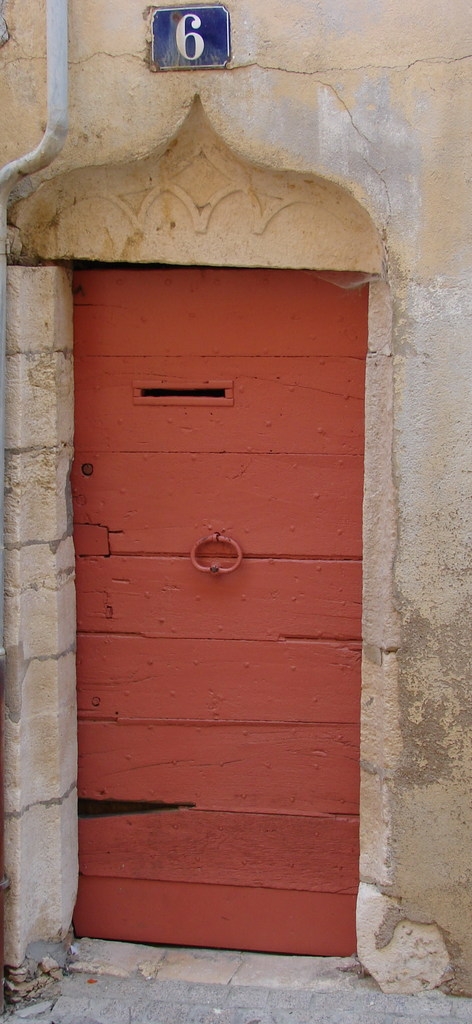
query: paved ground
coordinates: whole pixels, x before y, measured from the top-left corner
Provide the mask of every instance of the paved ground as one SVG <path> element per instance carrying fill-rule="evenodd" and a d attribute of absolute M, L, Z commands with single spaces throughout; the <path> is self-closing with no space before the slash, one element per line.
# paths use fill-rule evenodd
<path fill-rule="evenodd" d="M 436 991 L 413 996 L 386 995 L 381 993 L 372 979 L 358 976 L 355 961 L 330 958 L 289 957 L 258 954 L 158 948 L 85 939 L 77 944 L 69 972 L 58 984 L 54 993 L 33 1004 L 24 1004 L 7 1012 L 5 1024 L 457 1024 L 472 1023 L 472 1000 L 454 998 Z"/>

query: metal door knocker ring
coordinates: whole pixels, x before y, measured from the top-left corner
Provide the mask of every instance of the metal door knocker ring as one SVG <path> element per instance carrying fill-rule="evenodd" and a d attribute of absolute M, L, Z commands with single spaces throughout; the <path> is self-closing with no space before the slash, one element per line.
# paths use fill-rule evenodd
<path fill-rule="evenodd" d="M 239 544 L 233 539 L 228 536 L 216 532 L 198 540 L 192 549 L 190 556 L 193 566 L 197 569 L 202 572 L 217 574 L 227 574 L 235 571 L 239 566 L 242 560 L 243 554 Z M 197 559 L 198 551 L 206 544 L 215 542 L 226 543 L 236 552 L 236 557 L 233 564 L 227 567 L 222 567 L 219 562 L 215 562 L 207 566 L 200 563 Z"/>

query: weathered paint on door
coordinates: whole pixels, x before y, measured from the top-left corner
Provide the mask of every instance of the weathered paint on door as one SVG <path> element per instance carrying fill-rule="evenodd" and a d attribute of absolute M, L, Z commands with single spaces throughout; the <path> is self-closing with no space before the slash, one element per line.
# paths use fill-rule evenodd
<path fill-rule="evenodd" d="M 367 290 L 344 291 L 303 270 L 117 269 L 79 271 L 75 276 L 76 454 L 73 476 L 77 555 L 80 772 L 80 886 L 75 918 L 77 933 L 117 939 L 314 954 L 348 954 L 355 949 L 354 915 L 358 852 L 358 717 L 360 646 L 363 405 Z M 244 550 L 241 565 L 231 574 L 199 572 L 189 554 L 200 537 L 217 532 L 232 536 Z M 199 562 L 231 567 L 233 550 L 219 541 L 198 549 Z"/>

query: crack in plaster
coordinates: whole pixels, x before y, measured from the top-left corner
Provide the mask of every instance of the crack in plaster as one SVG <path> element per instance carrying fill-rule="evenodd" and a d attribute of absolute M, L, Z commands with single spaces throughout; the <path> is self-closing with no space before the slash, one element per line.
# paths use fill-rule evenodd
<path fill-rule="evenodd" d="M 21 552 L 23 549 L 31 547 L 48 547 L 52 555 L 56 554 L 58 549 L 63 542 L 69 539 L 74 535 L 70 532 L 66 532 L 58 538 L 54 540 L 40 539 L 29 540 L 21 542 L 5 542 L 5 550 L 9 552 Z"/>
<path fill-rule="evenodd" d="M 143 50 L 142 54 L 128 52 L 116 53 L 110 53 L 107 51 L 97 51 L 86 57 L 69 61 L 70 66 L 78 66 L 85 64 L 98 57 L 108 57 L 112 59 L 118 58 L 121 59 L 127 59 L 138 60 L 141 62 L 146 61 L 147 55 Z"/>
<path fill-rule="evenodd" d="M 50 661 L 55 662 L 71 654 L 76 654 L 76 641 L 63 650 L 56 654 L 38 655 L 24 660 L 24 664 L 26 667 L 36 662 L 46 662 Z"/>
<path fill-rule="evenodd" d="M 62 659 L 76 654 L 77 645 L 75 639 L 66 649 L 54 654 L 38 655 L 28 658 L 23 658 L 23 645 L 7 647 L 7 655 L 8 663 L 14 665 L 15 680 L 15 692 L 10 694 L 6 698 L 6 714 L 8 721 L 15 725 L 19 724 L 22 720 L 23 704 L 23 687 L 29 667 L 37 663 L 57 663 Z"/>
<path fill-rule="evenodd" d="M 408 63 L 395 65 L 369 64 L 351 67 L 331 67 L 309 71 L 295 69 L 251 61 L 247 63 L 229 64 L 225 70 L 230 72 L 255 68 L 265 71 L 276 71 L 281 73 L 306 77 L 313 77 L 322 74 L 338 73 L 343 75 L 355 72 L 374 71 L 382 71 L 405 72 L 418 65 L 441 64 L 447 65 L 461 62 L 472 59 L 472 54 L 465 54 L 457 57 L 450 57 L 442 56 L 418 58 Z M 98 57 L 108 57 L 112 59 L 129 59 L 142 61 L 147 59 L 147 54 L 143 47 L 143 53 L 98 51 L 76 60 L 69 60 L 69 66 L 79 66 L 85 64 Z M 7 61 L 2 61 L 2 68 L 11 65 L 34 61 L 46 62 L 46 57 L 42 55 L 30 55 L 26 56 L 16 56 Z M 4 20 L 0 15 L 0 32 Z M 0 34 L 0 45 L 3 43 Z M 5 30 L 8 30 L 5 22 Z M 8 38 L 14 39 L 13 35 Z"/>
<path fill-rule="evenodd" d="M 10 37 L 8 27 L 5 19 L 0 13 L 0 47 L 6 44 Z"/>
<path fill-rule="evenodd" d="M 380 781 L 391 780 L 395 778 L 395 774 L 392 770 L 388 770 L 376 765 L 372 762 L 362 759 L 359 762 L 361 769 L 365 771 L 368 774 L 378 777 Z"/>
<path fill-rule="evenodd" d="M 15 593 L 21 596 L 31 593 L 38 593 L 42 592 L 53 593 L 58 593 L 70 580 L 75 578 L 75 567 L 71 565 L 58 570 L 54 573 L 54 580 L 42 579 L 38 582 L 28 582 L 23 586 L 19 588 L 15 588 Z"/>
<path fill-rule="evenodd" d="M 19 811 L 5 811 L 5 818 L 9 820 L 16 820 L 20 819 L 28 812 L 32 809 L 38 807 L 49 808 L 55 806 L 61 806 L 76 789 L 77 784 L 76 779 L 60 797 L 54 797 L 44 801 L 35 801 L 27 805 Z"/>
<path fill-rule="evenodd" d="M 345 101 L 331 83 L 324 82 L 319 79 L 317 81 L 326 88 L 330 89 L 347 114 L 354 130 L 360 138 L 370 146 L 374 145 L 373 141 L 359 128 L 355 121 L 352 113 Z M 363 161 L 381 181 L 384 187 L 388 208 L 388 212 L 387 225 L 392 213 L 392 208 L 387 184 L 381 172 L 361 153 Z"/>
<path fill-rule="evenodd" d="M 46 64 L 46 58 L 43 56 L 27 55 L 29 56 L 17 56 L 7 61 L 2 61 L 1 64 L 2 68 L 7 67 L 10 65 L 15 64 L 29 63 L 35 61 L 40 61 Z M 13 39 L 15 37 L 9 37 Z"/>
<path fill-rule="evenodd" d="M 330 69 L 326 72 L 320 72 L 294 71 L 276 66 L 264 65 L 254 62 L 249 64 L 241 65 L 230 67 L 226 70 L 233 71 L 245 70 L 256 67 L 261 70 L 270 71 L 276 71 L 283 74 L 287 74 L 291 76 L 296 75 L 312 78 L 314 82 L 331 91 L 340 105 L 345 111 L 348 116 L 354 130 L 358 136 L 363 142 L 372 147 L 375 143 L 360 128 L 356 123 L 353 115 L 345 100 L 341 96 L 335 87 L 329 82 L 324 81 L 319 77 L 320 73 L 324 74 L 329 73 Z M 392 211 L 390 197 L 386 181 L 381 171 L 370 162 L 364 154 L 360 154 L 362 160 L 378 178 L 382 183 L 385 193 L 388 209 L 388 220 Z"/>
<path fill-rule="evenodd" d="M 139 54 L 127 52 L 114 53 L 110 53 L 106 51 L 97 51 L 88 56 L 77 60 L 69 60 L 69 66 L 78 66 L 87 63 L 97 57 L 104 56 L 113 59 L 136 59 L 143 60 L 143 56 Z M 5 61 L 1 61 L 2 68 L 14 64 L 19 64 L 35 62 L 40 62 L 46 64 L 46 57 L 43 55 L 30 55 L 26 56 L 17 56 Z M 1 32 L 2 20 L 0 16 L 0 34 Z M 1 44 L 1 34 L 0 36 L 0 46 Z"/>
<path fill-rule="evenodd" d="M 275 71 L 287 74 L 305 77 L 311 77 L 333 73 L 346 75 L 353 72 L 374 71 L 392 71 L 396 72 L 407 71 L 416 65 L 431 64 L 452 64 L 461 62 L 472 58 L 472 54 L 466 54 L 459 57 L 449 57 L 444 56 L 420 58 L 405 64 L 393 65 L 382 65 L 370 64 L 352 67 L 332 67 L 310 71 L 285 68 L 277 65 L 263 64 L 255 61 L 244 64 L 232 65 L 227 70 L 234 71 L 243 69 L 258 68 L 264 71 Z"/>
<path fill-rule="evenodd" d="M 55 446 L 33 445 L 25 447 L 10 446 L 6 448 L 6 453 L 13 455 L 34 454 L 40 452 L 46 452 L 49 454 L 61 454 L 73 448 L 69 442 L 65 442 L 61 445 Z"/>

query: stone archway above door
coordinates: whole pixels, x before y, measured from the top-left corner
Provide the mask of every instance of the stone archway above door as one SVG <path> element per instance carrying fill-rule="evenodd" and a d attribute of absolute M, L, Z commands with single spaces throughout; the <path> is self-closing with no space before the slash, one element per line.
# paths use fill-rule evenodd
<path fill-rule="evenodd" d="M 19 231 L 22 259 L 59 260 L 79 259 L 140 263 L 153 262 L 245 266 L 265 266 L 356 271 L 378 276 L 382 270 L 382 245 L 370 216 L 346 190 L 316 175 L 269 171 L 241 160 L 215 135 L 198 98 L 182 127 L 163 152 L 125 164 L 79 169 L 61 175 L 41 184 L 33 194 L 15 204 L 9 221 Z"/>

